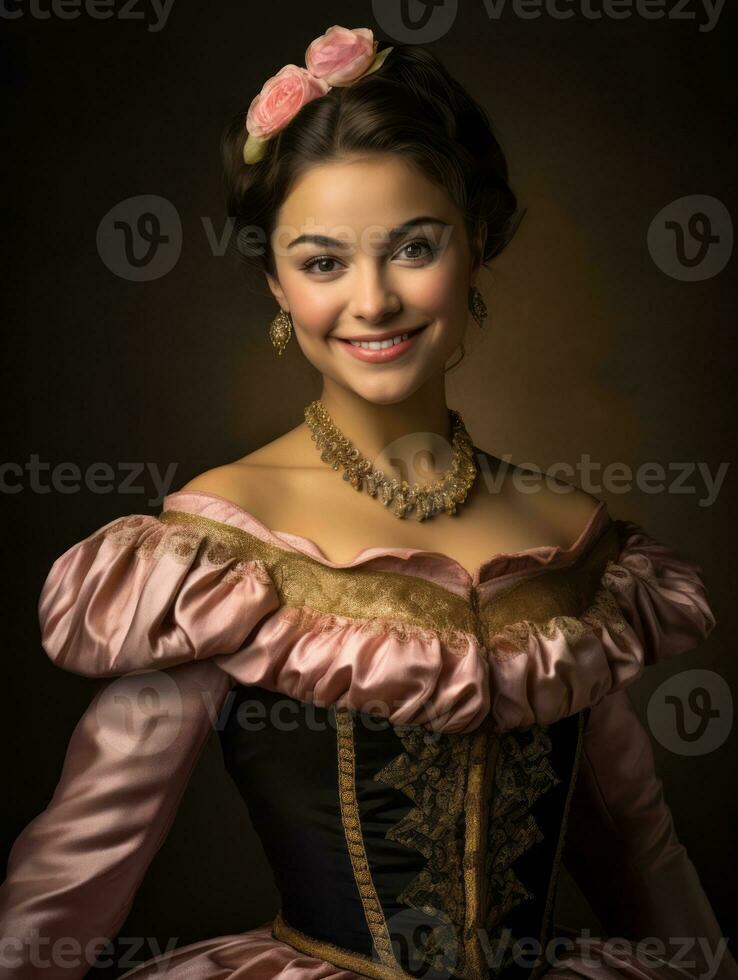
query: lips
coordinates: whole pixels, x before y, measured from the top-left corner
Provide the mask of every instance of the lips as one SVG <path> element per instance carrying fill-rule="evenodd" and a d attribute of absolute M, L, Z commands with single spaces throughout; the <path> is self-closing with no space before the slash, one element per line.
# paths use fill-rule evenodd
<path fill-rule="evenodd" d="M 401 330 L 388 331 L 376 334 L 369 334 L 348 338 L 339 337 L 335 338 L 346 343 L 353 341 L 360 342 L 379 342 L 407 334 L 410 336 L 424 329 L 427 324 L 408 330 Z"/>
<path fill-rule="evenodd" d="M 365 348 L 351 343 L 348 339 L 336 338 L 341 339 L 347 355 L 361 361 L 369 363 L 380 364 L 395 360 L 401 357 L 417 343 L 419 335 L 425 330 L 427 324 L 410 330 L 390 333 L 385 333 L 384 338 L 373 337 L 374 340 L 389 339 L 404 333 L 408 334 L 407 339 L 380 349 Z"/>

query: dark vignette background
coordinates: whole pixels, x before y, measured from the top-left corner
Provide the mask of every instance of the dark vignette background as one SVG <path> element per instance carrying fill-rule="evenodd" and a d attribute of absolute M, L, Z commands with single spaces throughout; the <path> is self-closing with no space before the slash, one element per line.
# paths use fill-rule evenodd
<path fill-rule="evenodd" d="M 135 480 L 139 494 L 121 491 L 125 463 L 174 467 L 166 493 L 206 468 L 237 458 L 297 424 L 320 387 L 294 344 L 278 362 L 266 334 L 276 306 L 264 286 L 248 284 L 232 261 L 212 253 L 203 218 L 221 235 L 224 219 L 218 143 L 222 126 L 286 62 L 302 64 L 306 44 L 333 24 L 374 27 L 378 39 L 387 39 L 367 3 L 267 4 L 176 0 L 164 30 L 149 31 L 147 20 L 0 19 L 6 127 L 5 227 L 10 254 L 3 292 L 13 307 L 5 331 L 7 462 L 113 466 L 116 487 L 109 492 L 34 490 L 27 473 L 2 480 L 6 559 L 3 849 L 51 799 L 70 733 L 95 689 L 95 682 L 54 668 L 40 648 L 35 602 L 52 561 L 72 544 L 123 513 L 159 513 L 161 500 L 146 470 Z M 489 112 L 509 159 L 512 184 L 527 211 L 516 240 L 480 283 L 491 313 L 483 336 L 473 338 L 463 365 L 449 376 L 449 403 L 461 411 L 477 445 L 520 464 L 576 463 L 585 454 L 602 463 L 703 462 L 714 470 L 733 459 L 735 440 L 735 265 L 700 283 L 681 282 L 658 270 L 645 240 L 652 219 L 667 203 L 692 194 L 711 195 L 735 212 L 734 88 L 728 74 L 735 56 L 726 9 L 713 32 L 700 31 L 701 4 L 697 21 L 622 19 L 488 18 L 482 1 L 465 0 L 452 29 L 432 47 Z M 240 799 L 221 767 L 217 739 L 212 737 L 194 774 L 169 837 L 152 864 L 121 936 L 156 937 L 161 947 L 249 929 L 273 916 L 278 899 Z M 694 473 L 691 493 L 601 492 L 613 516 L 638 520 L 652 535 L 701 562 L 719 626 L 697 652 L 650 670 L 630 693 L 643 720 L 650 693 L 670 674 L 698 666 L 719 672 L 734 688 L 736 613 L 734 474 L 730 471 L 714 504 L 701 507 L 705 491 Z M 671 753 L 654 740 L 656 759 L 679 831 L 727 933 L 735 927 L 735 737 L 697 758 Z M 99 222 L 117 202 L 142 194 L 162 195 L 175 205 L 183 225 L 182 255 L 171 273 L 137 284 L 116 276 L 102 263 L 95 241 Z M 560 905 L 569 920 L 598 925 L 566 876 Z"/>

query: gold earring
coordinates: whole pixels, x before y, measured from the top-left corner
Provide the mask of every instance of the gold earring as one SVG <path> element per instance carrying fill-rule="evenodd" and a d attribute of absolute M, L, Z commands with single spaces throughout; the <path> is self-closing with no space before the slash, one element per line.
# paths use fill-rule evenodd
<path fill-rule="evenodd" d="M 475 321 L 480 328 L 483 326 L 484 319 L 488 316 L 488 311 L 482 295 L 477 286 L 471 286 L 469 292 L 469 308 Z"/>
<path fill-rule="evenodd" d="M 290 339 L 292 331 L 292 321 L 290 313 L 280 308 L 279 312 L 276 314 L 271 323 L 269 333 L 271 341 L 279 356 L 281 356 Z"/>

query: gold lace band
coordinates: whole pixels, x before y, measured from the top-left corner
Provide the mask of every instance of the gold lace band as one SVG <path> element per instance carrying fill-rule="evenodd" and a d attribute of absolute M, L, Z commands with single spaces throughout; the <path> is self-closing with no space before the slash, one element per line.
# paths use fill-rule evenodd
<path fill-rule="evenodd" d="M 575 641 L 601 622 L 616 630 L 624 628 L 616 600 L 600 581 L 609 569 L 617 569 L 619 542 L 615 522 L 611 522 L 592 546 L 572 564 L 562 568 L 542 567 L 540 571 L 484 600 L 477 610 L 477 594 L 469 599 L 421 576 L 360 566 L 335 570 L 308 555 L 288 551 L 234 526 L 186 512 L 164 511 L 158 518 L 162 523 L 188 526 L 200 534 L 203 553 L 225 561 L 252 562 L 270 577 L 283 609 L 279 614 L 311 629 L 329 630 L 340 628 L 351 619 L 363 630 L 392 634 L 400 640 L 416 637 L 430 641 L 439 636 L 454 653 L 466 653 L 471 638 L 502 659 L 527 649 L 531 633 L 550 638 L 559 629 L 569 641 Z"/>

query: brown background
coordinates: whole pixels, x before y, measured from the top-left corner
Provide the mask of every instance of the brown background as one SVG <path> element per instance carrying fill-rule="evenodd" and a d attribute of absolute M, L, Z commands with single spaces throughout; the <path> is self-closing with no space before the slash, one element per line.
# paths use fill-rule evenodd
<path fill-rule="evenodd" d="M 3 80 L 9 108 L 14 171 L 4 185 L 14 268 L 4 286 L 13 308 L 6 351 L 10 461 L 113 465 L 134 461 L 176 467 L 170 492 L 204 469 L 241 456 L 300 422 L 303 407 L 319 393 L 319 380 L 293 343 L 279 362 L 266 335 L 275 306 L 264 285 L 255 291 L 228 259 L 212 255 L 203 226 L 206 215 L 220 231 L 224 217 L 218 151 L 220 128 L 285 62 L 302 63 L 306 43 L 333 24 L 376 26 L 370 3 L 261 4 L 177 2 L 163 31 L 152 34 L 142 22 L 20 19 L 3 23 Z M 735 285 L 729 269 L 702 283 L 679 282 L 660 271 L 650 257 L 645 236 L 653 216 L 670 201 L 692 194 L 712 194 L 734 210 L 730 192 L 736 170 L 728 71 L 733 55 L 726 12 L 711 34 L 689 21 L 520 19 L 511 14 L 491 22 L 481 3 L 465 1 L 452 29 L 432 47 L 489 112 L 508 156 L 513 184 L 526 214 L 515 242 L 480 283 L 492 315 L 460 368 L 449 375 L 449 404 L 460 410 L 478 446 L 544 468 L 558 461 L 644 462 L 732 462 L 735 443 Z M 49 565 L 69 546 L 121 513 L 159 511 L 150 480 L 144 494 L 36 491 L 29 486 L 3 498 L 8 547 L 5 732 L 5 850 L 23 826 L 48 803 L 60 771 L 66 740 L 94 690 L 93 682 L 54 668 L 39 646 L 36 601 Z M 178 937 L 180 944 L 250 928 L 272 916 L 278 900 L 240 798 L 221 767 L 217 739 L 213 736 L 183 800 L 175 826 L 151 867 L 121 936 Z M 718 671 L 734 687 L 736 615 L 734 475 L 730 470 L 716 503 L 700 508 L 697 494 L 600 492 L 614 517 L 627 517 L 701 563 L 719 626 L 697 652 L 650 670 L 631 692 L 642 718 L 651 692 L 671 673 L 697 666 Z M 734 737 L 716 751 L 690 759 L 653 745 L 678 828 L 726 932 L 734 927 L 736 797 L 732 786 L 737 744 Z M 184 234 L 181 258 L 169 275 L 138 284 L 114 276 L 97 255 L 96 230 L 103 215 L 119 201 L 140 194 L 162 194 L 180 211 Z M 560 908 L 565 918 L 597 925 L 566 878 Z"/>

